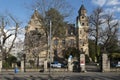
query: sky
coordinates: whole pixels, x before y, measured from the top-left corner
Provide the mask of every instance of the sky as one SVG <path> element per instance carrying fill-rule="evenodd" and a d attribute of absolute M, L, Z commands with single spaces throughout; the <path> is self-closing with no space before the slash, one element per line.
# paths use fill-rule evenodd
<path fill-rule="evenodd" d="M 114 14 L 116 18 L 120 19 L 120 0 L 71 0 L 66 0 L 74 9 L 72 17 L 73 23 L 76 19 L 77 14 L 78 16 L 78 11 L 82 3 L 82 1 L 84 2 L 83 3 L 85 7 L 87 10 L 87 14 L 90 15 L 94 9 L 98 7 L 98 6 L 103 7 L 103 9 L 107 12 L 112 13 Z M 11 14 L 17 18 L 21 21 L 23 22 L 23 24 L 27 25 L 28 20 L 29 22 L 30 17 L 33 13 L 33 11 L 30 11 L 27 7 L 27 5 L 31 4 L 36 0 L 0 0 L 0 16 L 6 14 L 6 13 L 10 13 Z"/>
<path fill-rule="evenodd" d="M 90 15 L 94 9 L 98 7 L 102 7 L 105 11 L 105 12 L 109 13 L 113 13 L 115 15 L 114 17 L 120 20 L 120 0 L 70 0 L 66 0 L 74 9 L 72 17 L 71 22 L 75 23 L 76 19 L 76 18 L 78 15 L 78 11 L 82 3 L 83 4 L 84 4 L 85 7 L 87 11 L 87 14 Z M 30 18 L 34 11 L 32 11 L 26 7 L 28 7 L 28 5 L 29 5 L 33 3 L 34 3 L 35 0 L 0 0 L 0 16 L 4 15 L 8 13 L 12 14 L 15 17 L 20 21 L 22 22 L 22 26 L 25 27 L 30 19 Z M 81 2 L 83 1 L 83 3 Z"/>

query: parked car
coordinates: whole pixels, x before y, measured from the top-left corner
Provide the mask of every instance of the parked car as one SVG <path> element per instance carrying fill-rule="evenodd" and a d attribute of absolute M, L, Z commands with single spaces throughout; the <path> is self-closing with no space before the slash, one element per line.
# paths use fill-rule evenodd
<path fill-rule="evenodd" d="M 116 67 L 120 67 L 120 60 L 117 65 L 116 66 Z"/>
<path fill-rule="evenodd" d="M 57 62 L 53 62 L 53 64 L 52 62 L 50 66 L 54 68 L 61 68 L 62 66 L 62 64 Z"/>
<path fill-rule="evenodd" d="M 120 67 L 120 64 L 117 64 L 116 67 Z"/>

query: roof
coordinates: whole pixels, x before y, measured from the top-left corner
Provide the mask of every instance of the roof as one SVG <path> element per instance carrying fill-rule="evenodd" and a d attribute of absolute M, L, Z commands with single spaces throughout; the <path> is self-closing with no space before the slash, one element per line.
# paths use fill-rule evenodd
<path fill-rule="evenodd" d="M 83 4 L 82 4 L 80 8 L 80 10 L 86 10 Z"/>
<path fill-rule="evenodd" d="M 80 8 L 78 12 L 79 13 L 81 13 L 81 10 L 86 10 L 83 4 L 80 6 Z"/>
<path fill-rule="evenodd" d="M 39 14 L 38 10 L 35 10 L 31 18 L 35 18 L 36 17 L 40 19 L 41 18 L 42 20 L 42 16 Z"/>

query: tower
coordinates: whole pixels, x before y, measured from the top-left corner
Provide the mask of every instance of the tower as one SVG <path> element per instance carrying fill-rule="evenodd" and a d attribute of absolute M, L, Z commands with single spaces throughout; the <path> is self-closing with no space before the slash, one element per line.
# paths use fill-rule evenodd
<path fill-rule="evenodd" d="M 78 33 L 77 40 L 77 46 L 80 51 L 86 55 L 90 56 L 89 55 L 88 48 L 88 26 L 89 28 L 88 23 L 88 18 L 86 14 L 87 12 L 83 4 L 82 4 L 78 12 L 78 15 L 76 21 L 77 19 L 76 23 L 77 21 L 76 25 L 77 23 L 77 35 Z"/>

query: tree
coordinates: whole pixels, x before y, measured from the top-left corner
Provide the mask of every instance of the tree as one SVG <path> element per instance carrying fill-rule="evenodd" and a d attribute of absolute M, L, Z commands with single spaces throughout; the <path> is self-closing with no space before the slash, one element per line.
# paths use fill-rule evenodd
<path fill-rule="evenodd" d="M 43 26 L 46 28 L 44 28 L 46 33 L 47 38 L 49 34 L 49 26 L 51 25 L 48 25 L 50 21 L 48 23 L 48 19 L 49 17 L 49 21 L 50 19 L 52 23 L 53 31 L 52 29 L 53 36 L 59 35 L 60 38 L 62 36 L 63 38 L 64 31 L 65 29 L 63 28 L 66 26 L 64 22 L 64 20 L 69 20 L 66 18 L 70 18 L 71 13 L 72 15 L 73 9 L 66 1 L 67 0 L 37 0 L 33 3 L 29 5 L 31 6 L 29 8 L 33 10 L 37 9 L 40 13 L 43 18 L 42 17 L 43 22 Z M 38 20 L 41 21 L 41 20 L 42 19 Z M 63 25 L 64 27 L 62 27 Z M 57 31 L 57 35 L 56 33 Z"/>
<path fill-rule="evenodd" d="M 118 38 L 117 34 L 118 32 L 118 28 L 119 22 L 116 20 L 114 18 L 112 14 L 106 14 L 104 17 L 105 21 L 104 26 L 105 24 L 104 29 L 101 29 L 100 36 L 100 41 L 103 46 L 101 47 L 104 49 L 108 52 L 111 53 L 111 52 L 115 52 L 115 48 L 116 50 L 118 46 Z"/>
<path fill-rule="evenodd" d="M 92 61 L 96 62 L 95 61 L 95 56 L 96 58 L 95 50 L 95 46 L 94 48 L 95 44 L 94 40 L 90 40 L 89 38 L 89 56 L 91 57 Z"/>
<path fill-rule="evenodd" d="M 52 33 L 52 38 L 55 37 L 63 38 L 65 35 L 64 36 L 65 32 L 66 22 L 64 20 L 65 15 L 64 17 L 63 14 L 61 14 L 59 10 L 55 8 L 49 8 L 49 9 L 42 12 L 44 12 L 44 16 L 42 13 L 41 17 L 37 16 L 38 20 L 38 22 L 42 23 L 40 27 L 42 27 L 45 33 L 46 37 L 43 37 L 42 39 L 41 32 L 40 33 L 39 29 L 34 31 L 29 31 L 31 32 L 26 34 L 25 42 L 28 47 L 26 48 L 29 49 L 29 52 L 32 52 L 34 57 L 35 58 L 39 58 L 40 51 L 45 50 L 43 49 L 49 48 L 49 45 L 47 46 L 44 45 L 47 44 L 48 39 L 50 32 L 50 20 L 52 24 L 52 31 L 51 29 Z M 39 5 L 41 7 L 47 7 L 49 6 Z M 45 1 L 42 0 L 38 0 L 43 2 Z M 36 9 L 35 11 L 37 11 Z M 43 47 L 44 46 L 46 47 Z"/>
<path fill-rule="evenodd" d="M 63 53 L 64 58 L 69 59 L 67 58 L 71 55 L 72 55 L 74 59 L 75 58 L 79 59 L 80 54 L 78 53 L 81 53 L 79 50 L 74 47 L 69 47 L 65 50 L 64 51 L 64 55 Z"/>
<path fill-rule="evenodd" d="M 6 60 L 7 61 L 3 63 L 3 68 L 11 68 L 12 64 L 13 63 L 17 63 L 17 58 L 14 56 L 9 54 Z"/>
<path fill-rule="evenodd" d="M 97 47 L 98 43 L 99 39 L 98 41 L 99 37 L 99 34 L 101 25 L 104 23 L 102 18 L 103 18 L 102 12 L 103 14 L 103 9 L 102 8 L 98 8 L 94 10 L 92 14 L 91 14 L 89 18 L 90 26 L 90 34 L 95 40 L 94 39 L 95 43 L 95 53 L 97 58 L 99 56 L 98 51 L 98 45 Z"/>
<path fill-rule="evenodd" d="M 71 13 L 72 15 L 73 7 L 72 9 L 71 5 L 70 5 L 65 1 L 67 0 L 37 0 L 33 3 L 29 5 L 31 6 L 29 8 L 33 10 L 38 9 L 39 11 L 39 13 L 40 11 L 43 17 L 47 16 L 46 15 L 46 11 L 48 11 L 52 8 L 53 8 L 59 11 L 60 13 L 61 11 L 61 14 L 65 17 L 70 17 Z"/>
<path fill-rule="evenodd" d="M 44 46 L 46 43 L 47 42 L 45 37 L 40 34 L 42 33 L 38 30 L 32 30 L 34 31 L 30 31 L 30 32 L 26 34 L 25 39 L 25 44 L 26 48 L 25 51 L 29 51 L 29 53 L 32 53 L 33 57 L 31 58 L 35 58 L 33 59 L 39 61 L 39 55 L 40 51 L 43 51 L 44 50 L 46 46 Z M 37 66 L 39 63 L 40 62 L 37 62 Z M 35 61 L 34 60 L 34 62 L 35 62 Z"/>
<path fill-rule="evenodd" d="M 93 14 L 89 17 L 90 25 L 90 34 L 93 39 L 94 39 L 95 43 L 95 53 L 98 60 L 100 58 L 98 58 L 100 54 L 99 47 L 97 46 L 101 46 L 101 51 L 107 52 L 111 52 L 111 50 L 114 51 L 113 48 L 116 47 L 117 47 L 117 43 L 118 41 L 117 36 L 118 38 L 117 34 L 118 30 L 118 21 L 116 21 L 116 20 L 113 16 L 113 15 L 109 13 L 105 14 L 102 9 L 103 8 L 96 8 L 98 9 L 94 10 Z"/>
<path fill-rule="evenodd" d="M 0 49 L 3 61 L 4 60 L 6 60 L 8 55 L 12 49 L 17 36 L 19 27 L 19 23 L 17 21 L 13 16 L 9 15 L 8 17 L 2 16 L 0 19 Z M 11 44 L 8 45 L 8 42 L 10 39 L 11 43 Z M 14 26 L 16 27 L 11 27 Z"/>
<path fill-rule="evenodd" d="M 51 19 L 52 23 L 52 35 L 53 37 L 57 37 L 61 38 L 62 36 L 62 38 L 66 36 L 64 36 L 65 32 L 66 22 L 65 24 L 63 15 L 61 15 L 59 11 L 53 8 L 50 9 L 50 10 L 46 12 L 46 17 L 49 17 Z"/>

